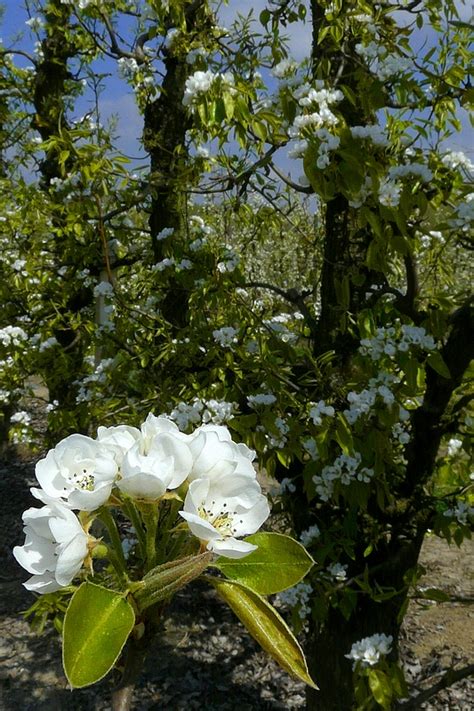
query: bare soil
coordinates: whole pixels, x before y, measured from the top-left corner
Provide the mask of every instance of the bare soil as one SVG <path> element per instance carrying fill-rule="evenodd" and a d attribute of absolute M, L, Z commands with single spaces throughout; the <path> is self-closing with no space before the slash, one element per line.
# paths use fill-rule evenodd
<path fill-rule="evenodd" d="M 304 686 L 284 673 L 260 650 L 225 605 L 221 604 L 210 590 L 197 584 L 175 598 L 160 644 L 150 655 L 145 672 L 134 696 L 134 708 L 140 711 L 190 711 L 194 709 L 210 711 L 272 711 L 305 708 Z M 39 637 L 31 632 L 21 613 L 33 603 L 33 597 L 21 585 L 26 576 L 13 559 L 11 550 L 14 545 L 23 543 L 21 513 L 34 503 L 27 489 L 34 483 L 34 465 L 30 458 L 14 453 L 0 464 L 0 711 L 110 711 L 109 697 L 114 680 L 109 678 L 89 689 L 70 691 L 62 671 L 59 638 L 53 629 Z M 467 541 L 460 550 L 434 537 L 427 537 L 420 561 L 427 571 L 421 583 L 425 587 L 437 587 L 455 598 L 455 602 L 443 603 L 412 601 L 403 630 L 402 655 L 409 681 L 420 691 L 436 682 L 448 666 L 463 667 L 474 660 L 474 608 L 468 604 L 474 599 L 474 541 Z M 459 682 L 420 707 L 432 711 L 471 711 L 474 707 L 474 682 L 472 677 Z"/>

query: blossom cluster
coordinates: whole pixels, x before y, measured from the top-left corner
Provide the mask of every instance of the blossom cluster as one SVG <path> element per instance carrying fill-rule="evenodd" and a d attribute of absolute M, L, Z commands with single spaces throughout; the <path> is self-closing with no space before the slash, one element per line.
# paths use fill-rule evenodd
<path fill-rule="evenodd" d="M 258 393 L 254 395 L 249 395 L 247 398 L 247 402 L 250 407 L 255 408 L 261 406 L 267 406 L 271 405 L 275 403 L 277 399 L 273 393 L 269 392 L 264 392 L 262 393 Z"/>
<path fill-rule="evenodd" d="M 327 571 L 331 577 L 335 580 L 339 582 L 344 582 L 347 578 L 347 566 L 339 563 L 332 563 L 327 567 Z"/>
<path fill-rule="evenodd" d="M 426 183 L 432 179 L 433 175 L 432 170 L 422 163 L 413 162 L 408 164 L 390 167 L 386 176 L 380 182 L 378 197 L 381 204 L 388 207 L 394 207 L 398 206 L 403 186 L 401 179 L 412 175 L 418 178 L 421 182 Z"/>
<path fill-rule="evenodd" d="M 467 503 L 463 501 L 457 501 L 455 506 L 444 511 L 443 515 L 448 518 L 455 519 L 459 524 L 464 525 L 468 525 L 474 518 L 474 508 Z"/>
<path fill-rule="evenodd" d="M 229 327 L 222 327 L 219 329 L 215 329 L 212 333 L 214 340 L 220 345 L 226 348 L 230 348 L 234 344 L 238 343 L 238 330 L 232 327 L 228 326 Z"/>
<path fill-rule="evenodd" d="M 11 345 L 18 346 L 22 342 L 28 339 L 26 332 L 20 327 L 8 325 L 1 329 L 0 330 L 0 342 L 3 346 L 7 347 Z"/>
<path fill-rule="evenodd" d="M 308 546 L 315 540 L 319 537 L 321 532 L 316 523 L 311 526 L 300 534 L 300 540 L 302 544 L 306 547 Z"/>
<path fill-rule="evenodd" d="M 353 456 L 342 454 L 334 460 L 333 464 L 324 466 L 321 473 L 313 476 L 313 480 L 318 494 L 323 501 L 328 501 L 333 494 L 335 481 L 339 481 L 342 485 L 346 486 L 355 480 L 368 483 L 374 475 L 374 469 L 366 467 L 360 467 L 362 459 L 360 452 L 356 452 Z"/>
<path fill-rule="evenodd" d="M 169 418 L 175 422 L 180 430 L 186 431 L 190 425 L 213 423 L 211 424 L 221 425 L 233 418 L 238 408 L 238 403 L 213 399 L 203 400 L 199 398 L 195 398 L 191 403 L 180 402 L 170 411 Z"/>
<path fill-rule="evenodd" d="M 202 94 L 206 94 L 210 90 L 212 86 L 219 82 L 224 86 L 235 91 L 233 88 L 234 84 L 234 78 L 231 72 L 227 72 L 222 74 L 215 73 L 210 70 L 205 71 L 195 71 L 186 81 L 184 94 L 182 102 L 184 106 L 192 106 Z"/>
<path fill-rule="evenodd" d="M 334 408 L 330 405 L 326 405 L 325 401 L 323 399 L 310 408 L 309 414 L 312 420 L 315 425 L 322 425 L 322 415 L 329 417 L 335 417 L 335 412 Z"/>
<path fill-rule="evenodd" d="M 393 357 L 399 352 L 407 352 L 411 347 L 415 346 L 427 351 L 435 350 L 436 346 L 435 342 L 432 336 L 426 333 L 426 331 L 423 327 L 413 326 L 403 324 L 400 329 L 401 338 L 399 336 L 397 330 L 394 326 L 378 328 L 373 338 L 366 338 L 361 340 L 359 350 L 362 355 L 369 355 L 373 361 L 378 361 L 385 355 Z"/>
<path fill-rule="evenodd" d="M 377 146 L 384 147 L 389 146 L 389 140 L 387 136 L 386 129 L 377 125 L 368 125 L 366 126 L 354 126 L 350 127 L 352 137 L 361 140 L 368 140 Z"/>
<path fill-rule="evenodd" d="M 310 601 L 313 591 L 312 586 L 308 583 L 302 582 L 278 594 L 278 600 L 280 604 L 287 605 L 292 608 L 298 608 L 298 615 L 303 620 L 307 618 L 311 613 Z"/>
<path fill-rule="evenodd" d="M 183 505 L 179 513 L 193 535 L 201 541 L 201 548 L 232 558 L 241 558 L 257 547 L 239 539 L 258 530 L 269 515 L 269 506 L 257 480 L 253 461 L 255 453 L 243 444 L 234 443 L 226 427 L 204 424 L 189 435 L 182 433 L 174 422 L 164 416 L 156 417 L 150 414 L 140 428 L 125 425 L 99 427 L 96 439 L 80 434 L 72 434 L 60 442 L 37 463 L 35 472 L 40 488 L 31 488 L 32 495 L 43 503 L 43 508 L 31 508 L 23 513 L 25 544 L 14 548 L 15 559 L 33 576 L 24 584 L 27 589 L 40 593 L 51 592 L 69 584 L 78 573 L 97 542 L 88 533 L 95 512 L 108 505 L 120 506 L 123 501 L 130 500 L 155 505 L 170 491 Z"/>
<path fill-rule="evenodd" d="M 412 68 L 412 63 L 409 58 L 398 56 L 387 50 L 384 46 L 379 43 L 371 40 L 368 44 L 358 43 L 355 48 L 360 57 L 366 61 L 369 68 L 382 82 L 392 77 L 398 77 L 409 72 Z"/>
<path fill-rule="evenodd" d="M 296 138 L 301 137 L 309 131 L 309 135 L 313 135 L 317 129 L 335 127 L 339 122 L 339 120 L 330 107 L 338 103 L 343 99 L 343 95 L 341 91 L 327 88 L 323 81 L 316 81 L 314 87 L 304 84 L 295 91 L 294 95 L 300 106 L 304 108 L 308 107 L 313 108 L 317 107 L 317 111 L 296 116 L 293 123 L 288 132 L 291 138 Z M 330 144 L 328 150 L 334 150 L 339 144 L 337 139 L 333 136 L 329 139 L 329 132 L 315 136 L 324 142 Z"/>
<path fill-rule="evenodd" d="M 350 653 L 345 656 L 354 662 L 354 668 L 359 661 L 362 667 L 374 666 L 379 662 L 380 658 L 390 653 L 393 640 L 392 636 L 381 633 L 372 635 L 354 643 L 351 648 Z"/>

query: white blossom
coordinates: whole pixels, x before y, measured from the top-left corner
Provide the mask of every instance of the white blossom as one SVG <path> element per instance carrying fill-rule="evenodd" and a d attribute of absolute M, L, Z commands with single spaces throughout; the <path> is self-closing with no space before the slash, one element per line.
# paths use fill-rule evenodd
<path fill-rule="evenodd" d="M 194 74 L 187 78 L 185 85 L 185 90 L 182 102 L 186 106 L 188 106 L 194 102 L 199 95 L 208 92 L 218 75 L 209 70 L 207 71 L 196 71 Z"/>
<path fill-rule="evenodd" d="M 16 326 L 8 325 L 1 329 L 0 330 L 0 342 L 2 345 L 7 347 L 11 345 L 17 346 L 28 339 L 26 332 L 21 328 Z"/>
<path fill-rule="evenodd" d="M 174 231 L 174 228 L 169 227 L 165 227 L 167 228 L 164 228 L 157 234 L 155 239 L 158 241 L 162 241 L 173 235 Z"/>
<path fill-rule="evenodd" d="M 351 135 L 355 138 L 362 140 L 368 140 L 376 146 L 385 147 L 389 145 L 389 141 L 386 133 L 386 129 L 377 125 L 368 125 L 364 126 L 354 126 L 350 127 Z"/>
<path fill-rule="evenodd" d="M 232 440 L 229 430 L 223 426 L 207 424 L 196 429 L 189 437 L 189 446 L 193 459 L 192 468 L 188 477 L 189 481 L 202 478 L 213 479 L 225 475 L 244 476 L 251 480 L 256 478 L 256 473 L 252 463 L 255 457 L 255 452 L 242 443 L 236 443 Z"/>
<path fill-rule="evenodd" d="M 305 450 L 309 455 L 313 461 L 319 460 L 319 453 L 316 441 L 314 438 L 309 438 L 301 442 Z"/>
<path fill-rule="evenodd" d="M 448 456 L 454 456 L 461 450 L 462 446 L 462 440 L 461 440 L 457 438 L 451 438 L 448 443 L 448 444 L 447 450 Z"/>
<path fill-rule="evenodd" d="M 163 42 L 165 48 L 169 50 L 174 42 L 180 34 L 180 30 L 178 28 L 174 27 L 168 30 Z"/>
<path fill-rule="evenodd" d="M 350 653 L 344 656 L 354 661 L 354 668 L 359 661 L 363 667 L 373 666 L 379 662 L 381 656 L 385 656 L 390 653 L 393 640 L 391 635 L 386 635 L 382 633 L 372 635 L 354 643 L 351 648 Z"/>
<path fill-rule="evenodd" d="M 347 579 L 347 565 L 343 565 L 339 563 L 332 563 L 327 568 L 328 573 L 336 580 L 341 582 Z"/>
<path fill-rule="evenodd" d="M 247 398 L 247 402 L 250 407 L 255 408 L 263 405 L 264 406 L 270 405 L 276 402 L 277 398 L 274 394 L 270 392 L 260 393 L 253 395 L 249 395 Z"/>
<path fill-rule="evenodd" d="M 101 281 L 95 286 L 94 291 L 94 297 L 110 297 L 113 295 L 114 291 L 113 285 L 107 281 Z"/>
<path fill-rule="evenodd" d="M 325 401 L 322 400 L 310 408 L 309 415 L 315 425 L 321 425 L 323 420 L 322 421 L 322 416 L 335 417 L 335 411 L 333 407 L 329 405 L 326 405 Z"/>
<path fill-rule="evenodd" d="M 470 506 L 467 502 L 461 501 L 457 501 L 455 506 L 444 511 L 443 515 L 446 517 L 456 519 L 459 524 L 463 525 L 467 525 L 474 516 L 474 507 Z"/>
<path fill-rule="evenodd" d="M 402 187 L 402 184 L 388 177 L 382 179 L 380 183 L 378 196 L 381 204 L 388 207 L 395 207 L 399 204 Z"/>
<path fill-rule="evenodd" d="M 10 419 L 11 423 L 24 425 L 26 426 L 29 425 L 31 421 L 31 417 L 27 412 L 23 411 L 18 411 L 12 415 Z"/>
<path fill-rule="evenodd" d="M 177 425 L 164 416 L 156 417 L 150 413 L 141 427 L 140 435 L 134 444 L 126 451 L 121 464 L 121 477 L 117 482 L 118 488 L 126 494 L 133 498 L 150 501 L 155 500 L 163 496 L 167 489 L 173 489 L 179 487 L 184 481 L 192 469 L 193 461 L 189 445 L 189 437 L 180 432 Z M 123 433 L 127 439 L 135 433 Z M 122 443 L 122 433 L 117 438 Z"/>
<path fill-rule="evenodd" d="M 118 61 L 118 66 L 119 74 L 125 79 L 129 79 L 133 78 L 140 68 L 134 58 L 129 58 L 121 57 Z"/>
<path fill-rule="evenodd" d="M 300 536 L 300 540 L 302 544 L 306 547 L 308 546 L 315 540 L 320 536 L 320 528 L 315 524 L 303 531 Z"/>
<path fill-rule="evenodd" d="M 214 330 L 212 333 L 214 340 L 222 346 L 227 348 L 238 342 L 237 336 L 238 330 L 232 327 L 224 327 Z"/>
<path fill-rule="evenodd" d="M 185 500 L 183 510 L 178 513 L 187 521 L 190 531 L 205 544 L 207 549 L 225 557 L 240 558 L 255 550 L 257 546 L 237 539 L 256 532 L 268 517 L 270 512 L 267 499 L 261 492 L 260 486 L 257 481 L 246 476 L 238 475 L 229 476 L 225 474 L 212 478 L 197 479 L 191 482 Z"/>
<path fill-rule="evenodd" d="M 56 338 L 57 337 L 52 336 L 43 341 L 39 344 L 39 352 L 43 352 L 59 344 Z"/>
<path fill-rule="evenodd" d="M 169 258 L 165 258 L 152 266 L 152 271 L 156 271 L 161 272 L 168 268 L 173 266 L 175 265 L 175 261 L 173 257 Z"/>
<path fill-rule="evenodd" d="M 470 159 L 461 151 L 449 151 L 442 156 L 441 161 L 444 165 L 450 168 L 454 169 L 459 167 L 464 169 L 470 173 L 474 172 L 474 165 Z"/>
<path fill-rule="evenodd" d="M 56 591 L 70 583 L 80 570 L 84 560 L 88 554 L 88 538 L 75 514 L 70 510 L 58 503 L 51 503 L 39 509 L 31 508 L 23 513 L 25 540 L 24 546 L 16 546 L 13 550 L 13 554 L 20 565 L 33 575 L 24 585 L 28 590 L 42 594 Z"/>
<path fill-rule="evenodd" d="M 296 491 L 296 487 L 292 480 L 286 477 L 285 478 L 281 480 L 279 490 L 280 495 L 282 495 L 288 492 L 289 493 L 293 493 Z"/>
<path fill-rule="evenodd" d="M 36 464 L 35 475 L 42 489 L 32 489 L 32 495 L 46 503 L 50 500 L 57 500 L 71 508 L 89 511 L 97 509 L 109 499 L 117 473 L 117 465 L 111 453 L 98 442 L 82 434 L 73 434 L 64 439 L 42 459 Z"/>
<path fill-rule="evenodd" d="M 313 590 L 311 585 L 309 583 L 301 582 L 296 585 L 277 594 L 279 603 L 290 606 L 292 608 L 298 608 L 298 616 L 303 620 L 307 618 L 311 613 L 311 609 L 310 602 Z"/>
<path fill-rule="evenodd" d="M 272 70 L 272 74 L 278 78 L 282 78 L 291 74 L 295 71 L 297 67 L 297 63 L 293 60 L 289 59 L 282 59 Z"/>

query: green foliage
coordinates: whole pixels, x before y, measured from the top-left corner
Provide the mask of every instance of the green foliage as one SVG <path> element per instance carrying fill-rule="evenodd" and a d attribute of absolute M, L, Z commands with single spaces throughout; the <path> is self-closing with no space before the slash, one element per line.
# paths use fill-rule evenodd
<path fill-rule="evenodd" d="M 209 580 L 220 595 L 231 608 L 249 632 L 267 653 L 275 659 L 281 667 L 313 688 L 317 688 L 314 682 L 310 677 L 301 647 L 282 618 L 278 614 L 263 598 L 251 589 L 239 582 L 221 580 L 216 578 Z"/>
<path fill-rule="evenodd" d="M 1 161 L 0 328 L 21 328 L 24 336 L 0 338 L 0 425 L 14 443 L 29 440 L 35 435 L 22 412 L 40 389 L 51 441 L 73 431 L 93 431 L 98 424 L 137 423 L 144 411 L 166 412 L 185 432 L 200 422 L 225 423 L 258 454 L 258 466 L 287 485 L 274 498 L 274 509 L 298 536 L 316 524 L 321 532 L 308 546 L 315 564 L 307 578 L 312 587 L 311 619 L 324 627 L 330 608 L 356 627 L 356 596 L 382 603 L 410 588 L 402 573 L 395 581 L 385 572 L 387 556 L 429 530 L 459 545 L 472 529 L 470 466 L 472 417 L 472 372 L 457 362 L 471 340 L 466 320 L 456 337 L 455 315 L 469 304 L 473 165 L 446 146 L 459 144 L 459 116 L 473 104 L 468 77 L 472 57 L 468 24 L 459 19 L 456 3 L 431 0 L 400 14 L 395 6 L 358 2 L 313 3 L 310 19 L 303 3 L 271 3 L 257 18 L 239 16 L 227 32 L 216 23 L 207 2 L 190 18 L 188 2 L 138 2 L 136 18 L 126 2 L 108 0 L 82 9 L 49 2 L 40 9 L 48 26 L 38 36 L 61 37 L 55 66 L 67 69 L 62 83 L 44 81 L 47 68 L 40 60 L 27 71 L 10 52 L 1 52 L 0 132 L 9 158 Z M 136 169 L 117 148 L 113 125 L 101 126 L 104 56 L 109 55 L 132 90 L 144 123 L 155 117 L 160 134 L 159 166 L 155 130 L 144 139 L 153 164 Z M 356 686 L 365 701 L 386 708 L 397 695 L 392 667 L 368 672 Z M 289 57 L 284 31 L 292 23 L 294 32 L 311 21 L 315 45 L 299 65 Z M 218 562 L 224 574 L 262 593 L 260 574 L 246 568 L 264 554 L 264 546 L 242 563 Z M 210 72 L 208 90 L 196 91 L 183 108 L 185 82 L 196 72 Z M 82 92 L 96 102 L 97 116 L 74 122 Z M 291 175 L 306 174 L 301 184 L 288 177 L 277 159 L 296 149 Z M 283 583 L 301 581 L 304 555 Z M 346 568 L 346 577 L 338 579 L 328 571 L 338 562 Z M 175 126 L 186 123 L 181 142 L 170 143 Z M 171 42 L 163 42 L 170 27 L 179 31 Z M 342 92 L 330 101 L 319 92 Z M 38 617 L 54 616 L 44 605 Z"/>
<path fill-rule="evenodd" d="M 90 685 L 102 679 L 115 664 L 135 624 L 135 615 L 132 607 L 123 595 L 103 587 L 86 582 L 77 589 L 67 609 L 63 629 L 63 662 L 65 674 L 72 687 L 78 688 Z"/>
<path fill-rule="evenodd" d="M 258 549 L 241 560 L 236 561 L 220 557 L 214 564 L 228 578 L 241 583 L 261 595 L 267 595 L 280 592 L 299 583 L 307 574 L 313 565 L 311 557 L 302 545 L 287 536 L 276 533 L 257 533 L 245 538 L 247 542 L 257 545 Z"/>

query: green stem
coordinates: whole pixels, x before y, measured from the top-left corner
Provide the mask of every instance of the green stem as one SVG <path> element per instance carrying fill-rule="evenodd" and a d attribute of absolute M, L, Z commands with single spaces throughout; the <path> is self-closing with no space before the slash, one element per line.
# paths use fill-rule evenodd
<path fill-rule="evenodd" d="M 146 537 L 140 516 L 134 503 L 128 499 L 123 500 L 123 508 L 124 512 L 127 516 L 132 524 L 136 534 L 142 558 L 146 559 Z"/>
<path fill-rule="evenodd" d="M 182 501 L 169 501 L 169 509 L 165 519 L 160 528 L 160 532 L 156 553 L 156 563 L 160 563 L 171 558 L 170 552 L 166 550 L 170 539 L 169 531 L 176 522 L 177 513 L 182 504 Z"/>
<path fill-rule="evenodd" d="M 120 536 L 115 520 L 107 507 L 103 507 L 100 511 L 98 518 L 103 522 L 107 529 L 112 547 L 109 550 L 109 558 L 116 571 L 119 578 L 126 586 L 128 582 L 127 566 L 122 546 L 122 542 Z"/>
<path fill-rule="evenodd" d="M 146 564 L 145 568 L 146 572 L 152 569 L 156 564 L 156 541 L 159 517 L 159 512 L 156 504 L 151 504 L 143 503 L 139 506 L 146 529 Z"/>

